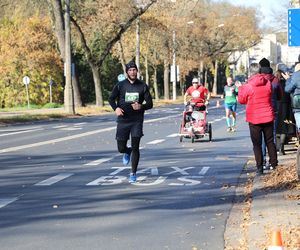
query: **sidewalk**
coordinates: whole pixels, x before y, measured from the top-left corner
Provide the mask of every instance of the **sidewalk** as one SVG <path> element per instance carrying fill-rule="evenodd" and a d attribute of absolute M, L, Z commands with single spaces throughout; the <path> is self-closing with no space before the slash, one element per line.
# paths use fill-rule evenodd
<path fill-rule="evenodd" d="M 278 155 L 279 165 L 276 170 L 267 170 L 263 176 L 257 176 L 255 172 L 255 164 L 252 160 L 247 163 L 241 176 L 241 182 L 238 186 L 236 199 L 228 219 L 224 236 L 226 250 L 257 250 L 268 249 L 271 237 L 273 231 L 280 230 L 285 250 L 300 250 L 300 183 L 297 178 L 296 169 L 296 150 L 295 145 L 288 145 L 289 149 L 286 151 L 286 155 Z"/>
<path fill-rule="evenodd" d="M 0 117 L 6 117 L 19 116 L 27 114 L 41 114 L 46 113 L 44 114 L 53 113 L 63 113 L 64 111 L 64 109 L 62 108 L 49 108 L 45 109 L 33 109 L 25 110 L 15 111 L 11 111 L 3 112 L 5 111 L 0 111 Z"/>
<path fill-rule="evenodd" d="M 253 198 L 250 213 L 251 221 L 249 225 L 249 249 L 253 250 L 266 249 L 270 243 L 271 235 L 273 231 L 280 230 L 284 246 L 286 250 L 291 249 L 291 250 L 300 249 L 300 186 L 299 181 L 296 176 L 296 150 L 286 151 L 286 155 L 279 156 L 279 167 L 274 171 L 268 171 L 264 177 L 254 176 L 252 195 Z"/>

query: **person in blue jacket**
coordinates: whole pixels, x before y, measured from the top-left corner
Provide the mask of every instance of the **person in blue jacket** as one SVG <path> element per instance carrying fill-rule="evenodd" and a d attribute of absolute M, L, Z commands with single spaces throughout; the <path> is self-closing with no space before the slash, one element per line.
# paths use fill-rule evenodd
<path fill-rule="evenodd" d="M 294 72 L 290 77 L 290 74 L 288 72 L 284 73 L 282 73 L 282 75 L 286 80 L 285 91 L 292 94 L 293 96 L 292 104 L 294 113 L 294 115 L 297 127 L 297 134 L 300 130 L 300 62 L 296 64 Z"/>

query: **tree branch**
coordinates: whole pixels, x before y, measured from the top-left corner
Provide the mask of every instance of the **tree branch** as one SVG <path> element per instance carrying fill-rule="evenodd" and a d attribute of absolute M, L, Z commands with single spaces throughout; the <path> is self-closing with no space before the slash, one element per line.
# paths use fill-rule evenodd
<path fill-rule="evenodd" d="M 93 57 L 90 49 L 87 44 L 87 42 L 85 38 L 84 34 L 81 28 L 78 24 L 76 20 L 72 17 L 70 17 L 70 19 L 75 28 L 79 35 L 83 50 L 85 51 L 85 54 L 87 58 L 88 62 L 96 63 Z"/>
<path fill-rule="evenodd" d="M 100 67 L 105 59 L 106 57 L 109 53 L 111 49 L 115 44 L 117 42 L 121 39 L 122 34 L 126 32 L 126 31 L 137 18 L 147 11 L 150 6 L 157 2 L 157 0 L 151 0 L 146 6 L 142 8 L 138 8 L 138 10 L 126 23 L 126 24 L 120 26 L 120 29 L 116 35 L 107 43 L 106 47 L 103 51 L 97 63 L 98 67 Z"/>

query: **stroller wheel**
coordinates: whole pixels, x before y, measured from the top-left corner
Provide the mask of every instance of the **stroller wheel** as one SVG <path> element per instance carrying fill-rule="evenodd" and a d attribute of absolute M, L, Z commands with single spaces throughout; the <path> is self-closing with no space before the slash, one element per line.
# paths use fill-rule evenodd
<path fill-rule="evenodd" d="M 212 126 L 210 122 L 208 125 L 209 141 L 212 141 Z"/>

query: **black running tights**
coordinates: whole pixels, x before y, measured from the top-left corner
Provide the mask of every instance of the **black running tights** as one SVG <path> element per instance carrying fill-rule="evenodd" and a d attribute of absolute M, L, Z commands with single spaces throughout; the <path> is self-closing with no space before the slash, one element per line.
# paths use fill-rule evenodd
<path fill-rule="evenodd" d="M 131 163 L 132 173 L 136 173 L 137 172 L 138 162 L 139 164 L 140 153 L 139 149 L 141 137 L 132 137 L 131 140 L 131 146 L 132 150 L 131 157 Z M 130 152 L 128 147 L 127 146 L 127 140 L 117 140 L 118 150 L 121 153 L 128 153 Z"/>

